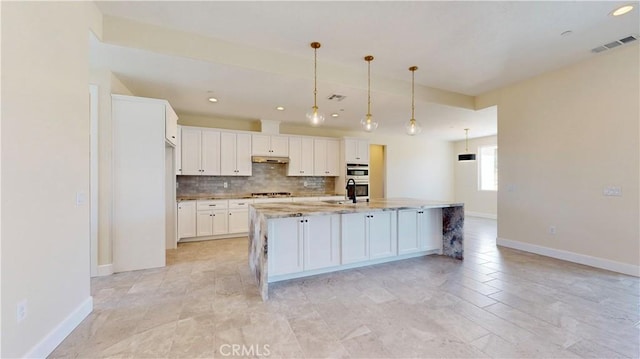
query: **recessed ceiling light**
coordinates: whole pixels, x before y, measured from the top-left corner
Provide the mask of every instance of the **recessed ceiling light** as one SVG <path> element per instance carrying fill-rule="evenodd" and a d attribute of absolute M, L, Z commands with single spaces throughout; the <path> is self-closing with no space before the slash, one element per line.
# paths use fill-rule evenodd
<path fill-rule="evenodd" d="M 624 5 L 614 10 L 611 14 L 611 15 L 616 16 L 620 16 L 625 14 L 629 12 L 633 9 L 633 5 Z"/>
<path fill-rule="evenodd" d="M 218 99 L 214 97 L 209 97 L 208 100 L 209 102 L 216 103 L 218 102 Z"/>
<path fill-rule="evenodd" d="M 339 115 L 338 113 L 332 113 L 331 116 L 332 117 L 336 118 L 340 116 Z"/>
<path fill-rule="evenodd" d="M 282 106 L 278 106 L 277 105 L 276 110 L 280 111 L 284 111 L 286 109 Z"/>

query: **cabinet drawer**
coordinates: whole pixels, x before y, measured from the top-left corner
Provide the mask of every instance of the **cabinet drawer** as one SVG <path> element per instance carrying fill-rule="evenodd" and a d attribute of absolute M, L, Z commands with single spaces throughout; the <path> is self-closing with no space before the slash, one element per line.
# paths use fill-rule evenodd
<path fill-rule="evenodd" d="M 227 209 L 228 207 L 228 201 L 226 200 L 198 200 L 197 203 L 197 211 L 204 210 L 223 209 Z"/>
<path fill-rule="evenodd" d="M 228 208 L 231 209 L 235 209 L 248 208 L 249 205 L 253 203 L 253 199 L 237 199 L 233 200 L 229 200 L 228 203 Z"/>

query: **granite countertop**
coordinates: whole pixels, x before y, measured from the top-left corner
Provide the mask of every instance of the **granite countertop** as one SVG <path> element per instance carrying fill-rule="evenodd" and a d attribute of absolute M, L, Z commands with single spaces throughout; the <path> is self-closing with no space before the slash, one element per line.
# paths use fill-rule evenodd
<path fill-rule="evenodd" d="M 203 194 L 189 195 L 181 196 L 177 196 L 177 201 L 198 200 L 214 200 L 237 199 L 247 199 L 254 198 L 250 193 L 244 194 L 208 194 Z M 289 197 L 314 197 L 337 196 L 345 196 L 344 194 L 326 193 L 328 194 L 306 193 L 295 193 Z M 276 197 L 257 197 L 260 198 L 283 198 L 280 196 Z"/>
<path fill-rule="evenodd" d="M 355 204 L 345 200 L 343 204 L 335 203 L 329 203 L 321 201 L 317 202 L 304 202 L 253 204 L 254 209 L 265 218 L 280 218 L 334 214 L 343 214 L 363 212 L 388 211 L 403 209 L 418 209 L 439 208 L 463 206 L 463 203 L 423 200 L 404 198 L 399 198 L 395 199 L 381 199 L 359 202 Z"/>

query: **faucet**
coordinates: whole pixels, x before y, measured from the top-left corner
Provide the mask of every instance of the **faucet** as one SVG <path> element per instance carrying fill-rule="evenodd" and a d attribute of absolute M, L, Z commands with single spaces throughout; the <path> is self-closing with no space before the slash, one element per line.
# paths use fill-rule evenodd
<path fill-rule="evenodd" d="M 348 198 L 348 199 L 352 199 L 353 203 L 355 203 L 357 202 L 356 197 L 356 184 L 354 179 L 353 178 L 349 178 L 347 182 L 346 187 Z M 349 193 L 349 185 L 352 184 L 353 186 L 353 196 L 350 196 Z"/>

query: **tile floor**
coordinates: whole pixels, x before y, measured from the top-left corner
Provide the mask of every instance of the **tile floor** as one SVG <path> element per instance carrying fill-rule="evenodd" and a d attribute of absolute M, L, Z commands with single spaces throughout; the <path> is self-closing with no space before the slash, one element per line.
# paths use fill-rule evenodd
<path fill-rule="evenodd" d="M 91 280 L 95 311 L 50 355 L 55 358 L 74 358 L 123 357 L 132 358 L 265 357 L 318 358 L 322 357 L 391 358 L 438 357 L 476 358 L 483 357 L 532 358 L 592 357 L 597 358 L 640 357 L 640 279 L 495 246 L 496 221 L 467 217 L 465 233 L 465 260 L 461 262 L 446 257 L 432 256 L 278 283 L 270 286 L 270 301 L 262 303 L 248 270 L 246 238 L 190 243 L 168 252 L 168 264 L 166 268 L 123 273 Z"/>

